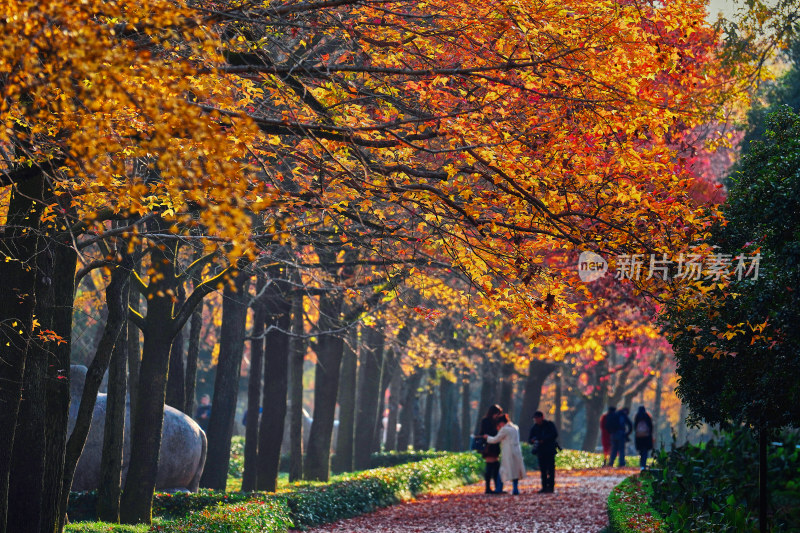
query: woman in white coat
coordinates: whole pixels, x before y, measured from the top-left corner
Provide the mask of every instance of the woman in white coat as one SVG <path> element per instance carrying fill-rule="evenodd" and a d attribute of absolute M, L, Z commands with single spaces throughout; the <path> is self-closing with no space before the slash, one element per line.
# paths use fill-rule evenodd
<path fill-rule="evenodd" d="M 487 442 L 492 444 L 500 442 L 502 459 L 500 469 L 501 478 L 504 483 L 510 480 L 513 482 L 513 489 L 512 494 L 519 495 L 518 484 L 518 480 L 525 477 L 526 473 L 520 444 L 518 427 L 511 422 L 507 414 L 503 414 L 498 417 L 497 421 L 498 433 L 494 436 L 486 436 Z"/>

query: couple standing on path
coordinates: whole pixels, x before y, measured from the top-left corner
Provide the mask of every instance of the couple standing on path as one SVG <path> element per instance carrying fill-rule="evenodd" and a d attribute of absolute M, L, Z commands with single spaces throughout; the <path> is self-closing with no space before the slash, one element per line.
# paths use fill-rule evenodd
<path fill-rule="evenodd" d="M 635 446 L 640 455 L 640 469 L 645 470 L 648 456 L 654 447 L 654 435 L 652 418 L 647 412 L 645 406 L 640 406 L 632 423 L 628 415 L 628 408 L 617 410 L 613 406 L 600 418 L 601 434 L 604 458 L 604 466 L 614 466 L 615 459 L 619 457 L 618 465 L 622 467 L 626 466 L 625 457 L 626 445 L 630 438 L 630 434 L 635 430 Z M 610 453 L 610 461 L 607 460 Z"/>
<path fill-rule="evenodd" d="M 525 469 L 520 444 L 519 429 L 496 403 L 490 407 L 481 422 L 479 436 L 485 439 L 486 444 L 481 452 L 486 462 L 485 479 L 487 494 L 503 494 L 503 484 L 512 481 L 513 486 L 512 495 L 519 495 L 518 480 L 525 477 Z M 554 493 L 555 475 L 555 457 L 557 449 L 557 431 L 553 423 L 545 420 L 542 412 L 536 411 L 533 416 L 534 424 L 530 431 L 529 442 L 532 446 L 532 450 L 538 457 L 542 480 L 541 493 Z M 495 481 L 495 491 L 491 490 L 490 481 Z M 502 451 L 502 462 L 499 460 Z"/>

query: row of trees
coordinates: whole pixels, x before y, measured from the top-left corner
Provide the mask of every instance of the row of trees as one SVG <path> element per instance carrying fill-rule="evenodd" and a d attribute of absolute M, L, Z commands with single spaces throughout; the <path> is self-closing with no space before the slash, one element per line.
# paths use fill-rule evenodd
<path fill-rule="evenodd" d="M 364 456 L 356 446 L 373 446 L 382 393 L 405 367 L 406 395 L 415 392 L 420 368 L 433 365 L 442 376 L 457 376 L 476 366 L 475 354 L 515 355 L 530 366 L 522 419 L 553 367 L 539 359 L 574 360 L 591 405 L 602 405 L 609 375 L 627 376 L 637 364 L 644 373 L 630 390 L 620 377 L 611 396 L 634 394 L 663 353 L 644 321 L 647 306 L 634 295 L 617 311 L 603 308 L 603 295 L 576 289 L 575 273 L 557 252 L 585 247 L 604 254 L 671 253 L 704 234 L 711 222 L 689 186 L 697 181 L 685 157 L 704 141 L 697 128 L 719 114 L 739 84 L 718 58 L 715 34 L 693 2 L 500 2 L 477 5 L 456 1 L 229 3 L 129 2 L 45 3 L 23 0 L 0 7 L 5 46 L 0 50 L 2 246 L 0 305 L 0 531 L 61 531 L 73 472 L 88 432 L 93 403 L 105 370 L 110 367 L 108 428 L 120 429 L 126 390 L 132 398 L 132 449 L 126 486 L 119 487 L 120 447 L 109 449 L 104 511 L 127 522 L 149 522 L 165 403 L 191 411 L 205 299 L 221 294 L 219 343 L 204 486 L 224 489 L 239 370 L 245 345 L 250 351 L 249 413 L 267 405 L 261 418 L 248 417 L 246 487 L 274 488 L 286 404 L 297 429 L 302 360 L 309 346 L 315 356 L 314 417 L 305 458 L 295 448 L 293 472 L 311 479 L 327 479 L 335 408 L 362 396 L 353 412 L 354 458 Z M 67 435 L 73 307 L 87 280 L 102 279 L 106 316 L 89 369 L 75 430 Z M 442 409 L 455 410 L 454 379 L 442 379 Z M 585 353 L 598 365 L 576 364 Z M 656 362 L 641 362 L 641 354 L 655 354 Z M 478 408 L 495 401 L 489 391 Z"/>

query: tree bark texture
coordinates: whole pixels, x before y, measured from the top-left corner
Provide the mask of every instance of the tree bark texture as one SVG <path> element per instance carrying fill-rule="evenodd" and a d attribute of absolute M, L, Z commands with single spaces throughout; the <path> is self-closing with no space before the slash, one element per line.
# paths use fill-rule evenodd
<path fill-rule="evenodd" d="M 127 338 L 128 327 L 123 325 L 120 338 L 115 344 L 112 353 L 109 369 L 107 401 L 101 462 L 101 473 L 98 494 L 97 513 L 100 520 L 113 523 L 119 521 L 124 434 L 126 408 L 128 343 Z M 124 293 L 123 300 L 127 299 L 128 295 Z"/>
<path fill-rule="evenodd" d="M 395 368 L 393 372 L 389 387 L 389 401 L 387 423 L 385 449 L 388 451 L 395 450 L 397 446 L 397 429 L 399 410 L 399 405 L 401 400 L 403 379 L 403 375 L 399 368 Z"/>
<path fill-rule="evenodd" d="M 373 443 L 376 423 L 379 415 L 378 411 L 380 403 L 378 398 L 381 385 L 381 370 L 384 348 L 384 337 L 382 331 L 377 327 L 367 327 L 362 330 L 363 342 L 360 347 L 360 362 L 354 438 L 354 469 L 361 470 L 369 468 L 370 462 L 370 455 L 375 451 Z"/>
<path fill-rule="evenodd" d="M 7 216 L 7 222 L 0 241 L 0 294 L 0 300 L 3 304 L 0 308 L 0 344 L 3 348 L 3 363 L 0 367 L 0 403 L 3 407 L 0 411 L 0 454 L 0 532 L 14 531 L 6 528 L 8 513 L 10 475 L 12 466 L 12 452 L 19 412 L 28 347 L 32 341 L 37 271 L 36 262 L 41 212 L 41 203 L 34 200 L 43 198 L 44 178 L 41 174 L 12 187 Z"/>
<path fill-rule="evenodd" d="M 400 424 L 400 430 L 397 441 L 397 451 L 406 451 L 413 442 L 415 420 L 416 416 L 419 412 L 418 397 L 418 390 L 421 377 L 421 372 L 416 369 L 404 379 L 403 386 L 403 396 L 399 418 Z"/>
<path fill-rule="evenodd" d="M 177 280 L 175 273 L 175 243 L 162 242 L 150 250 L 152 275 L 150 285 L 146 288 L 147 312 L 142 325 L 143 341 L 138 383 L 131 430 L 131 457 L 121 501 L 120 518 L 123 523 L 151 523 L 152 499 L 155 487 L 162 433 L 168 369 L 172 342 L 177 329 L 174 324 L 173 313 L 174 306 L 171 294 L 175 292 Z"/>
<path fill-rule="evenodd" d="M 249 277 L 240 271 L 232 271 L 233 283 L 226 283 L 223 292 L 222 320 L 220 330 L 220 349 L 214 386 L 214 392 L 207 433 L 208 443 L 207 459 L 200 483 L 201 487 L 224 491 L 226 487 L 230 456 L 230 445 L 232 436 L 239 385 L 239 381 L 244 343 L 247 311 L 249 304 L 249 297 L 247 289 Z M 257 417 L 257 413 L 252 414 Z"/>
<path fill-rule="evenodd" d="M 520 428 L 521 436 L 526 437 L 533 424 L 532 419 L 533 413 L 539 409 L 542 392 L 542 388 L 549 375 L 555 371 L 557 367 L 554 364 L 536 359 L 532 359 L 529 364 L 528 371 L 528 375 L 525 382 L 522 410 L 518 424 Z"/>
<path fill-rule="evenodd" d="M 78 256 L 66 238 L 54 246 L 54 261 L 52 278 L 55 304 L 49 313 L 50 329 L 58 334 L 65 342 L 49 343 L 48 354 L 50 363 L 47 368 L 45 387 L 46 403 L 46 418 L 45 427 L 46 437 L 43 503 L 41 532 L 50 533 L 54 530 L 61 531 L 65 523 L 66 509 L 60 505 L 64 500 L 60 498 L 61 482 L 64 473 L 70 401 L 69 371 L 70 365 L 72 320 L 75 289 L 75 270 Z"/>
<path fill-rule="evenodd" d="M 291 287 L 287 282 L 286 267 L 281 267 L 268 282 L 265 298 L 267 328 L 264 351 L 264 383 L 262 403 L 264 408 L 259 429 L 257 489 L 272 492 L 276 491 L 280 459 L 280 451 L 284 432 L 288 393 L 288 374 L 292 302 L 290 295 Z"/>
<path fill-rule="evenodd" d="M 339 293 L 327 293 L 320 296 L 319 311 L 320 317 L 318 325 L 319 335 L 315 349 L 317 356 L 317 363 L 315 369 L 314 405 L 313 421 L 310 430 L 304 468 L 304 477 L 308 480 L 325 481 L 329 480 L 330 460 L 330 451 L 336 401 L 338 392 L 340 366 L 343 353 L 343 340 L 341 334 L 334 332 L 342 327 L 341 315 L 343 298 Z"/>
<path fill-rule="evenodd" d="M 500 396 L 499 402 L 505 412 L 509 413 L 509 417 L 513 411 L 513 405 L 514 371 L 514 367 L 512 363 L 502 363 L 500 367 L 501 369 Z"/>
<path fill-rule="evenodd" d="M 258 433 L 261 405 L 263 359 L 266 312 L 262 294 L 265 289 L 266 281 L 263 274 L 259 274 L 257 277 L 256 290 L 257 299 L 252 303 L 253 313 L 253 328 L 251 333 L 250 352 L 250 364 L 248 382 L 247 418 L 245 428 L 244 469 L 242 479 L 242 491 L 251 491 L 256 490 L 257 482 L 258 444 Z"/>
<path fill-rule="evenodd" d="M 477 434 L 480 430 L 480 421 L 491 405 L 497 403 L 496 397 L 498 376 L 497 373 L 497 364 L 488 357 L 485 356 L 481 366 L 481 384 L 480 395 L 477 419 L 473 433 Z"/>
<path fill-rule="evenodd" d="M 438 427 L 436 449 L 438 450 L 455 451 L 458 447 L 457 439 L 460 434 L 460 430 L 457 413 L 457 403 L 456 399 L 457 393 L 455 383 L 443 377 L 440 382 L 439 388 L 440 398 L 440 423 Z"/>
<path fill-rule="evenodd" d="M 111 276 L 111 280 L 106 289 L 106 299 L 108 311 L 106 324 L 96 353 L 88 368 L 78 411 L 72 433 L 67 441 L 60 504 L 62 509 L 66 509 L 74 473 L 88 435 L 99 389 L 105 373 L 109 366 L 115 345 L 119 342 L 124 342 L 122 331 L 126 322 L 131 263 L 115 268 Z"/>
<path fill-rule="evenodd" d="M 186 402 L 184 352 L 184 328 L 180 328 L 173 339 L 171 348 L 168 374 L 166 404 L 182 411 L 184 410 Z M 182 282 L 178 283 L 178 306 L 182 305 L 185 301 L 186 294 Z M 192 417 L 192 412 L 190 411 L 185 413 Z"/>
<path fill-rule="evenodd" d="M 341 368 L 340 385 L 338 394 L 339 412 L 339 423 L 333 468 L 334 472 L 348 472 L 354 470 L 354 443 L 358 362 L 357 357 L 357 348 L 358 338 L 357 331 L 352 331 L 347 336 L 343 349 Z"/>
<path fill-rule="evenodd" d="M 195 409 L 195 396 L 200 340 L 203 323 L 203 310 L 204 304 L 201 300 L 193 311 L 190 321 L 189 336 L 189 340 L 187 349 L 185 381 L 185 403 L 183 411 L 190 416 L 193 416 Z"/>
<path fill-rule="evenodd" d="M 432 446 L 433 434 L 433 420 L 434 408 L 436 401 L 436 393 L 432 383 L 430 383 L 430 377 L 428 377 L 426 385 L 424 389 L 426 393 L 425 396 L 425 405 L 423 421 L 423 436 L 422 440 L 424 443 L 423 449 L 430 449 Z M 431 372 L 429 369 L 429 375 Z"/>
<path fill-rule="evenodd" d="M 460 410 L 460 417 L 461 439 L 462 447 L 459 449 L 469 449 L 470 437 L 470 431 L 472 427 L 471 414 L 470 381 L 470 376 L 466 371 L 462 371 L 459 377 L 460 385 L 460 397 L 461 401 Z"/>
<path fill-rule="evenodd" d="M 302 479 L 303 475 L 303 429 L 304 425 L 303 410 L 303 379 L 304 363 L 307 346 L 305 337 L 304 298 L 302 294 L 296 294 L 293 299 L 292 308 L 292 331 L 294 335 L 292 339 L 289 366 L 289 415 L 290 465 L 289 478 L 290 482 Z M 299 275 L 295 273 L 294 277 L 295 285 L 299 286 L 302 281 Z"/>

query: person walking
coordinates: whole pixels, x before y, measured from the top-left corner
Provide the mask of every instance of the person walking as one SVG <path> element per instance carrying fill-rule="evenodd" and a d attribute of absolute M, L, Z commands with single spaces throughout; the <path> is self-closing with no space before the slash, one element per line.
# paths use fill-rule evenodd
<path fill-rule="evenodd" d="M 651 417 L 647 412 L 645 406 L 640 406 L 634 418 L 633 424 L 634 428 L 635 446 L 640 455 L 640 467 L 643 471 L 646 467 L 647 458 L 654 446 L 654 439 L 653 422 Z"/>
<path fill-rule="evenodd" d="M 628 414 L 627 408 L 621 408 L 611 420 L 607 420 L 607 426 L 613 430 L 612 435 L 612 448 L 609 466 L 613 466 L 618 455 L 619 461 L 618 466 L 623 467 L 626 465 L 625 460 L 625 448 L 633 426 Z"/>
<path fill-rule="evenodd" d="M 603 466 L 609 466 L 608 462 L 611 451 L 611 433 L 607 426 L 609 416 L 615 416 L 616 411 L 616 407 L 609 407 L 607 412 L 602 415 L 600 419 L 601 442 L 604 460 L 603 461 Z"/>
<path fill-rule="evenodd" d="M 553 493 L 555 482 L 555 458 L 557 451 L 557 441 L 558 433 L 554 423 L 545 419 L 542 411 L 536 411 L 533 416 L 534 424 L 530 431 L 528 440 L 532 447 L 532 452 L 537 455 L 541 476 L 542 487 L 539 492 L 542 493 Z"/>
<path fill-rule="evenodd" d="M 502 458 L 502 462 L 499 470 L 502 482 L 504 484 L 511 480 L 513 485 L 512 495 L 519 495 L 518 481 L 526 476 L 525 468 L 520 444 L 519 433 L 519 428 L 511 422 L 507 414 L 500 414 L 497 419 L 497 434 L 494 436 L 486 436 L 487 443 L 492 444 L 500 443 Z"/>
<path fill-rule="evenodd" d="M 212 400 L 208 394 L 204 394 L 201 398 L 194 418 L 200 427 L 206 432 L 208 424 L 210 418 L 211 408 L 212 408 L 210 400 Z"/>
<path fill-rule="evenodd" d="M 500 475 L 500 448 L 499 444 L 489 444 L 487 443 L 482 453 L 486 466 L 484 475 L 485 481 L 485 493 L 490 494 L 503 492 L 503 484 Z M 504 413 L 502 409 L 499 405 L 495 404 L 488 408 L 487 412 L 480 423 L 480 429 L 478 434 L 486 437 L 497 435 L 497 418 Z M 495 490 L 491 491 L 490 480 L 494 480 Z"/>

